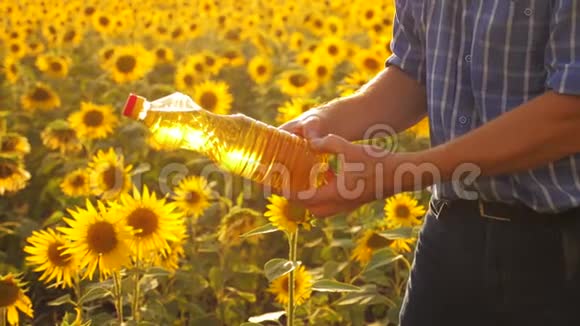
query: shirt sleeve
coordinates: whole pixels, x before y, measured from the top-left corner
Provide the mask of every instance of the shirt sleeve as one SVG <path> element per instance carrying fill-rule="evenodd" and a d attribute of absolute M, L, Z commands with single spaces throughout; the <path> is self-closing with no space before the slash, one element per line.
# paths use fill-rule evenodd
<path fill-rule="evenodd" d="M 558 93 L 572 95 L 580 95 L 580 5 L 577 0 L 561 0 L 555 1 L 550 26 L 550 34 L 548 44 L 546 49 L 545 62 L 548 74 L 547 73 L 546 87 Z"/>
<path fill-rule="evenodd" d="M 420 26 L 414 19 L 411 1 L 405 0 L 396 0 L 396 11 L 393 29 L 393 39 L 391 43 L 391 47 L 392 55 L 386 60 L 386 66 L 395 65 L 422 84 L 425 84 L 425 58 L 424 43 L 420 37 L 421 33 Z"/>

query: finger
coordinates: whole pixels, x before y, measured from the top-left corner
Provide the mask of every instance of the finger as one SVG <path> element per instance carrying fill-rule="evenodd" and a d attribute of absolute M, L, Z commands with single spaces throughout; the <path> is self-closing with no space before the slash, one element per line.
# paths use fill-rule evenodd
<path fill-rule="evenodd" d="M 296 130 L 300 128 L 301 128 L 301 126 L 299 127 L 300 120 L 291 120 L 279 126 L 278 128 L 292 133 L 296 133 Z"/>
<path fill-rule="evenodd" d="M 309 142 L 314 149 L 320 152 L 337 154 L 338 153 L 344 153 L 345 149 L 349 144 L 345 139 L 336 135 L 331 134 L 321 138 L 313 139 Z"/>
<path fill-rule="evenodd" d="M 315 139 L 322 137 L 320 130 L 320 118 L 317 116 L 313 115 L 308 117 L 301 121 L 300 125 L 301 127 L 301 135 L 305 138 L 310 140 Z"/>

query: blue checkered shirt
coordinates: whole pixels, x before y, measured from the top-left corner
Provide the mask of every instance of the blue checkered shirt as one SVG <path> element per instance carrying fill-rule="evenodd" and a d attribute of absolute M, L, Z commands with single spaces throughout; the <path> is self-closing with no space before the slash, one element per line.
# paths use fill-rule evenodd
<path fill-rule="evenodd" d="M 563 94 L 580 95 L 580 0 L 396 0 L 396 14 L 391 48 L 393 53 L 386 64 L 398 66 L 426 87 L 432 145 L 438 145 L 465 134 L 549 90 Z M 438 184 L 433 187 L 433 196 L 440 199 L 471 198 L 467 193 L 475 191 L 482 200 L 512 203 L 519 202 L 541 212 L 556 212 L 580 206 L 580 153 L 529 171 L 494 177 L 481 177 L 470 187 L 457 183 Z"/>

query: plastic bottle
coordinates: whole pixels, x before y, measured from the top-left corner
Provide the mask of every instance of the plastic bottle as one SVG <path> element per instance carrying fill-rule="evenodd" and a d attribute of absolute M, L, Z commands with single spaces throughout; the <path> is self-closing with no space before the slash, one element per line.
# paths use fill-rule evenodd
<path fill-rule="evenodd" d="M 292 194 L 318 186 L 324 182 L 325 173 L 328 168 L 328 156 L 314 152 L 305 139 L 253 119 L 242 114 L 220 115 L 204 110 L 188 96 L 181 93 L 175 93 L 151 102 L 140 96 L 132 94 L 128 97 L 123 113 L 124 115 L 143 122 L 151 132 L 153 140 L 161 147 L 167 150 L 181 148 L 203 153 L 225 170 L 271 187 L 276 191 L 286 194 Z"/>

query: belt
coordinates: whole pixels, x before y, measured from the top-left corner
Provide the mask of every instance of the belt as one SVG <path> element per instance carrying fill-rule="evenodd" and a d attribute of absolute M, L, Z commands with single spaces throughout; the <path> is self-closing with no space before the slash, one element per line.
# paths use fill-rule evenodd
<path fill-rule="evenodd" d="M 498 202 L 491 202 L 479 200 L 469 200 L 458 199 L 454 200 L 435 200 L 434 208 L 436 215 L 439 215 L 443 209 L 447 208 L 471 212 L 477 214 L 482 218 L 504 222 L 520 222 L 524 223 L 541 222 L 545 222 L 549 223 L 566 219 L 580 218 L 580 207 L 575 208 L 557 213 L 540 213 L 522 204 L 510 204 Z"/>

